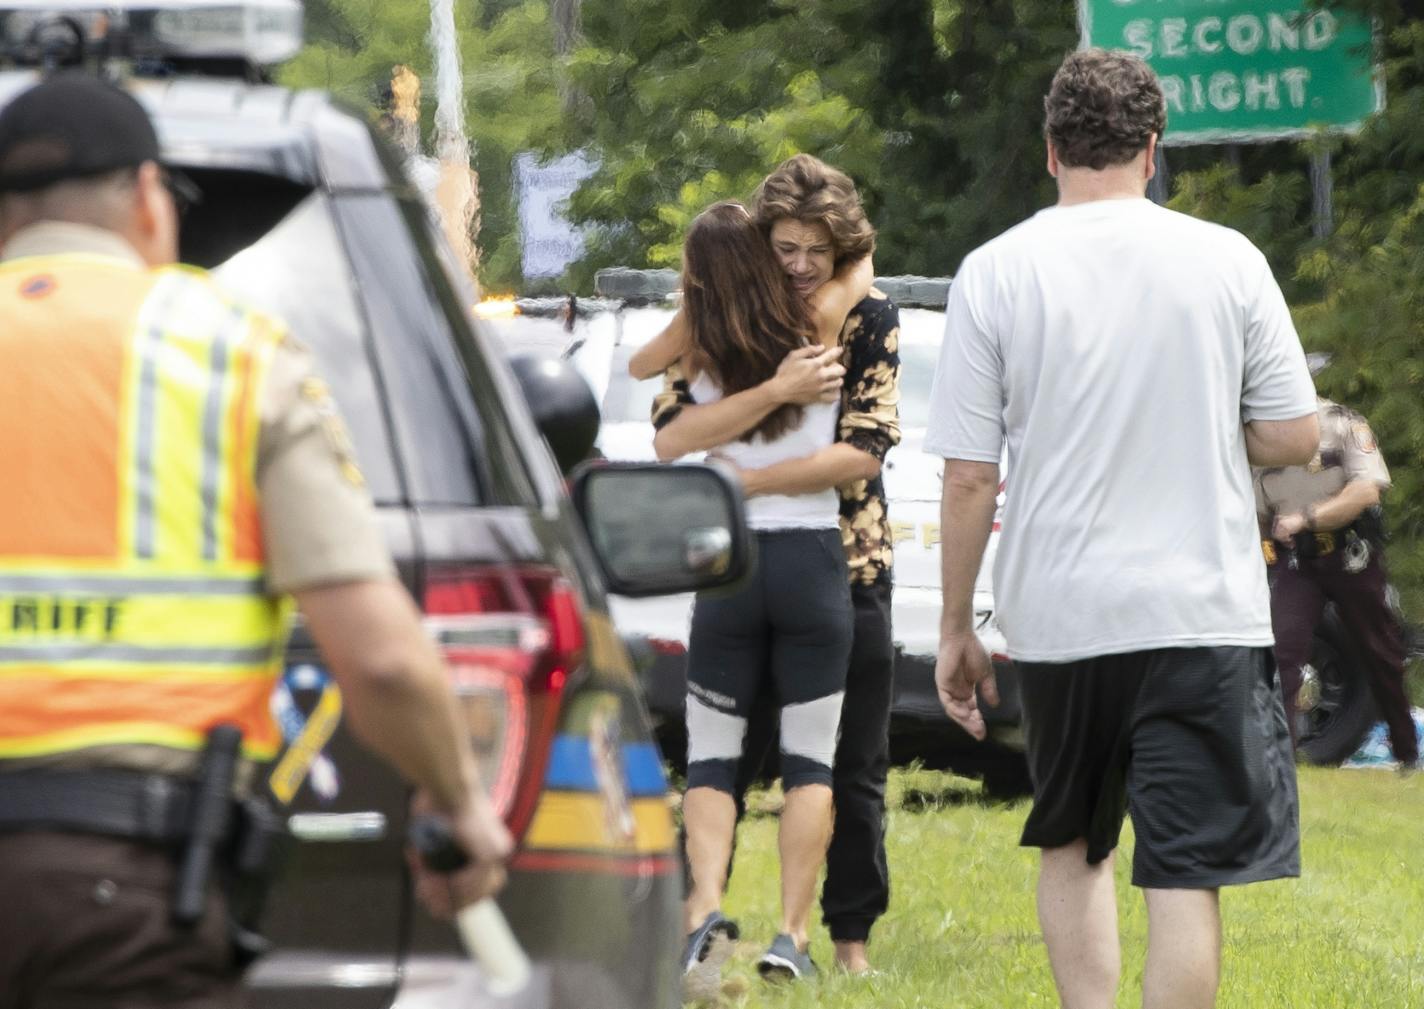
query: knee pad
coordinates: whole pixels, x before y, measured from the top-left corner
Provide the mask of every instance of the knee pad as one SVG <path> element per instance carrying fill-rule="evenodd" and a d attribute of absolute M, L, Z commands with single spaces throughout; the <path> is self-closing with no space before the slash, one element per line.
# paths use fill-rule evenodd
<path fill-rule="evenodd" d="M 843 691 L 810 701 L 784 706 L 781 713 L 781 740 L 782 782 L 784 790 L 806 784 L 820 784 L 831 785 L 833 764 L 839 732 Z"/>
<path fill-rule="evenodd" d="M 695 695 L 689 695 L 686 707 L 686 722 L 688 734 L 688 787 L 711 787 L 730 794 L 734 793 L 737 768 L 742 751 L 747 725 L 747 719 L 710 706 Z"/>

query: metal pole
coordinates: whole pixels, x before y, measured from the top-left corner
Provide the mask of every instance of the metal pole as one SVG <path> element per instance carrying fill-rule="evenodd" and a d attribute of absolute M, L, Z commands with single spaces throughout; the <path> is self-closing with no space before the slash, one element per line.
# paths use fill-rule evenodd
<path fill-rule="evenodd" d="M 1333 184 L 1332 157 L 1329 149 L 1321 148 L 1312 152 L 1309 170 L 1312 192 L 1312 232 L 1315 238 L 1323 239 L 1329 236 L 1333 230 Z"/>

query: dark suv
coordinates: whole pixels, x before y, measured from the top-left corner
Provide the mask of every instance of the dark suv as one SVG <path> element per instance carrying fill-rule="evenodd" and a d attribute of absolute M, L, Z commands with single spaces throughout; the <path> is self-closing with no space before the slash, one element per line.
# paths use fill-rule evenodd
<path fill-rule="evenodd" d="M 520 843 L 499 904 L 534 964 L 531 983 L 515 996 L 491 997 L 451 931 L 415 910 L 403 856 L 408 794 L 398 777 L 352 742 L 338 724 L 339 697 L 300 626 L 291 643 L 289 670 L 272 706 L 294 753 L 269 780 L 295 842 L 264 922 L 274 948 L 247 975 L 254 1007 L 515 1006 L 590 1009 L 666 1009 L 678 999 L 681 873 L 664 775 L 633 668 L 606 614 L 605 584 L 632 592 L 677 591 L 734 580 L 748 563 L 736 491 L 710 468 L 608 467 L 584 472 L 575 485 L 584 519 L 577 518 L 561 473 L 509 367 L 469 312 L 473 297 L 393 153 L 367 123 L 320 95 L 212 78 L 178 77 L 130 84 L 156 119 L 168 163 L 192 177 L 205 196 L 183 221 L 182 259 L 212 269 L 230 291 L 283 319 L 316 356 L 343 412 L 399 570 L 447 655 L 489 787 Z M 0 106 L 34 80 L 33 73 L 0 73 Z M 566 388 L 557 368 L 531 373 L 548 388 Z M 570 406 L 541 391 L 545 413 Z"/>

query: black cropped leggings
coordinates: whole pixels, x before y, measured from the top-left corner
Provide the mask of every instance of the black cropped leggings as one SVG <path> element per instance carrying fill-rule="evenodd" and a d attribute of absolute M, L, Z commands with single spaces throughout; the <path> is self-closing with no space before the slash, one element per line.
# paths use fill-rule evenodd
<path fill-rule="evenodd" d="M 846 563 L 839 531 L 798 529 L 757 532 L 758 565 L 747 584 L 729 596 L 699 595 L 694 606 L 689 648 L 687 721 L 688 733 L 688 787 L 712 787 L 732 794 L 750 712 L 768 676 L 780 708 L 782 789 L 808 784 L 832 785 L 832 769 L 853 632 L 853 616 Z"/>

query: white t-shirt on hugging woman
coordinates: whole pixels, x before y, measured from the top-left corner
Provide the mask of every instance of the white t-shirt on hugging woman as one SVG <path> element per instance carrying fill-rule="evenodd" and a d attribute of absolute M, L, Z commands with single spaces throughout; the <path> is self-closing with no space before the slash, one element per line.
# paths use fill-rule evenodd
<path fill-rule="evenodd" d="M 811 456 L 835 442 L 839 402 L 814 404 L 804 407 L 800 423 L 770 441 L 757 434 L 749 441 L 735 441 L 719 447 L 716 452 L 742 469 L 760 469 L 777 463 Z M 839 526 L 839 498 L 834 488 L 798 495 L 763 495 L 747 499 L 746 511 L 749 528 L 760 531 L 791 529 L 831 529 Z M 701 405 L 723 399 L 722 389 L 704 372 L 691 382 L 689 390 L 694 400 Z"/>

